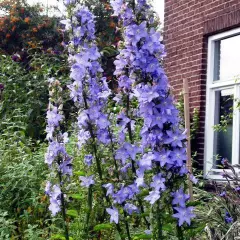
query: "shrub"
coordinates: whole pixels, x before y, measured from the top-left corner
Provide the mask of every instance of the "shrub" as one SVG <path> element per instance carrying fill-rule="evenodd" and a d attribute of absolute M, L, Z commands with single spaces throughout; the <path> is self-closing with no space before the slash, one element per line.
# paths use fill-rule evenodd
<path fill-rule="evenodd" d="M 5 131 L 1 133 L 2 137 L 0 140 L 0 162 L 1 166 L 0 173 L 0 203 L 1 215 L 0 217 L 1 221 L 0 225 L 1 233 L 7 240 L 7 236 L 23 236 L 26 229 L 32 224 L 37 225 L 39 229 L 40 229 L 46 225 L 47 213 L 47 204 L 46 199 L 42 191 L 42 183 L 46 177 L 46 168 L 42 160 L 44 156 L 45 147 L 40 145 L 36 147 L 32 145 L 31 141 L 27 141 L 21 131 L 13 128 L 12 128 L 15 123 L 6 127 Z M 19 121 L 19 129 L 23 127 Z"/>
<path fill-rule="evenodd" d="M 66 75 L 69 71 L 66 65 L 66 57 L 64 54 L 60 55 L 50 54 L 42 54 L 42 51 L 31 50 L 29 53 L 30 59 L 28 66 L 19 64 L 19 63 L 12 61 L 11 56 L 1 55 L 0 58 L 1 63 L 0 70 L 1 83 L 3 87 L 1 100 L 0 103 L 0 116 L 1 120 L 0 125 L 0 134 L 10 123 L 15 130 L 19 130 L 19 121 L 24 123 L 21 130 L 25 136 L 37 140 L 45 140 L 45 135 L 44 131 L 45 127 L 45 114 L 48 102 L 48 87 L 47 80 L 49 76 L 58 76 L 64 83 L 67 79 Z M 67 121 L 70 117 L 71 107 L 67 102 L 64 106 L 67 113 Z"/>
<path fill-rule="evenodd" d="M 39 5 L 30 6 L 26 1 L 22 0 L 18 0 L 14 1 L 5 0 L 0 3 L 0 10 L 4 11 L 5 15 L 0 18 L 0 48 L 7 53 L 11 54 L 22 51 L 22 49 L 36 48 L 38 47 L 46 50 L 51 47 L 54 50 L 62 50 L 61 44 L 63 37 L 62 33 L 58 25 L 58 19 L 54 17 L 49 17 L 43 14 L 44 9 Z"/>

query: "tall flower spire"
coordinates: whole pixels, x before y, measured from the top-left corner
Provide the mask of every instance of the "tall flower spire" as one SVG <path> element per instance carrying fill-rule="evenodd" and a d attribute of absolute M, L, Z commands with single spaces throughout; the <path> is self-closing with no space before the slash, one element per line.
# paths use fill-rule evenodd
<path fill-rule="evenodd" d="M 106 78 L 102 77 L 103 70 L 99 62 L 100 54 L 95 42 L 95 26 L 94 17 L 90 11 L 85 7 L 78 5 L 73 10 L 72 20 L 69 19 L 64 21 L 66 27 L 70 29 L 71 39 L 69 46 L 69 62 L 71 66 L 71 74 L 70 76 L 73 81 L 69 86 L 71 92 L 70 95 L 79 109 L 78 122 L 78 128 L 79 132 L 78 137 L 78 145 L 80 149 L 90 138 L 90 137 L 94 135 L 99 143 L 106 144 L 110 141 L 108 130 L 109 122 L 106 115 L 103 110 L 108 97 L 110 95 L 110 91 L 106 82 Z M 71 22 L 71 28 L 66 26 Z"/>
<path fill-rule="evenodd" d="M 128 129 L 130 141 L 134 130 L 130 123 L 134 121 L 142 122 L 139 138 L 141 139 L 141 148 L 142 154 L 136 159 L 131 157 L 132 162 L 135 166 L 136 181 L 134 183 L 138 190 L 134 189 L 136 195 L 143 189 L 149 188 L 149 195 L 143 199 L 147 201 L 152 205 L 156 204 L 158 207 L 165 204 L 159 202 L 162 195 L 167 195 L 171 198 L 173 190 L 178 191 L 178 186 L 183 183 L 187 173 L 186 162 L 186 137 L 184 131 L 180 126 L 180 121 L 178 111 L 175 106 L 171 96 L 167 78 L 161 63 L 165 55 L 165 50 L 160 41 L 160 33 L 155 29 L 156 24 L 154 18 L 154 14 L 151 7 L 146 0 L 131 1 L 123 0 L 112 0 L 111 2 L 114 10 L 114 14 L 118 15 L 122 29 L 124 41 L 119 46 L 119 54 L 115 62 L 116 68 L 115 74 L 119 82 L 119 93 L 116 99 L 119 103 L 125 104 L 125 115 L 120 119 L 128 119 L 124 121 L 126 126 L 119 135 L 124 134 Z M 120 148 L 120 158 L 126 162 L 128 157 L 128 153 L 127 149 Z M 188 214 L 189 219 L 185 218 L 179 218 L 179 226 L 185 222 L 189 223 L 194 214 Z M 187 208 L 184 204 L 184 207 L 181 206 L 181 211 L 192 212 L 193 208 Z M 129 106 L 138 103 L 138 111 L 134 112 Z M 123 202 L 129 200 L 129 194 L 121 200 Z M 154 175 L 149 179 L 149 170 Z M 178 207 L 174 207 L 173 212 L 180 210 Z M 134 139 L 131 144 L 137 145 Z M 178 218 L 178 213 L 172 216 Z M 134 154 L 134 150 L 129 150 Z M 137 139 L 136 132 L 135 139 Z"/>
<path fill-rule="evenodd" d="M 116 67 L 115 75 L 118 80 L 118 92 L 112 100 L 113 93 L 108 89 L 107 80 L 101 76 L 103 71 L 99 62 L 100 54 L 95 42 L 95 27 L 94 18 L 87 8 L 78 5 L 70 7 L 71 18 L 64 21 L 67 30 L 70 31 L 69 58 L 72 82 L 69 86 L 71 97 L 79 110 L 77 119 L 78 137 L 78 147 L 85 153 L 84 162 L 89 170 L 89 176 L 80 176 L 81 186 L 88 188 L 90 203 L 94 185 L 100 184 L 105 198 L 104 204 L 107 212 L 110 216 L 110 221 L 115 223 L 122 239 L 121 222 L 125 223 L 127 238 L 132 239 L 127 219 L 128 215 L 137 215 L 143 218 L 147 233 L 153 231 L 153 238 L 161 239 L 163 235 L 162 226 L 164 219 L 162 213 L 166 211 L 176 219 L 176 225 L 179 229 L 185 223 L 189 224 L 194 215 L 193 208 L 186 205 L 188 197 L 184 192 L 184 183 L 187 174 L 186 161 L 186 137 L 183 130 L 180 126 L 180 121 L 178 112 L 171 97 L 167 78 L 161 64 L 166 51 L 160 41 L 160 33 L 155 29 L 156 23 L 152 9 L 146 0 L 131 1 L 123 0 L 111 0 L 114 14 L 118 16 L 124 41 L 119 43 L 119 54 L 115 62 Z M 118 110 L 114 112 L 107 108 L 108 103 L 114 101 Z M 154 221 L 150 217 L 146 217 L 146 210 L 151 210 Z M 108 168 L 102 165 L 107 164 Z M 91 212 L 91 203 L 89 207 Z"/>
<path fill-rule="evenodd" d="M 89 176 L 80 176 L 81 186 L 88 188 L 88 192 L 89 202 L 91 202 L 92 190 L 94 184 L 100 184 L 105 198 L 105 203 L 108 212 L 114 212 L 114 222 L 119 233 L 121 233 L 121 229 L 118 223 L 118 215 L 114 209 L 112 203 L 107 195 L 107 190 L 102 186 L 104 183 L 103 169 L 102 164 L 104 160 L 102 154 L 104 148 L 113 144 L 110 126 L 110 117 L 107 113 L 107 104 L 109 96 L 111 92 L 108 87 L 105 77 L 102 76 L 103 70 L 100 64 L 100 54 L 95 41 L 95 23 L 93 14 L 85 7 L 78 4 L 73 8 L 71 10 L 72 14 L 71 19 L 64 20 L 63 22 L 66 26 L 66 30 L 70 31 L 70 44 L 68 45 L 69 53 L 69 61 L 71 68 L 71 75 L 72 83 L 68 86 L 70 90 L 70 95 L 78 109 L 77 127 L 78 133 L 78 144 L 79 150 L 88 149 L 88 151 L 84 157 L 84 162 L 87 168 L 91 168 L 96 173 Z"/>
<path fill-rule="evenodd" d="M 45 158 L 45 163 L 48 164 L 49 168 L 51 172 L 51 179 L 46 183 L 45 192 L 50 198 L 50 204 L 49 209 L 54 217 L 58 212 L 62 211 L 62 215 L 65 228 L 65 233 L 66 239 L 69 239 L 68 228 L 66 222 L 66 204 L 64 190 L 64 185 L 69 178 L 72 174 L 72 158 L 68 155 L 66 150 L 65 145 L 68 141 L 68 134 L 62 132 L 62 128 L 64 117 L 62 109 L 63 105 L 62 98 L 62 90 L 61 85 L 59 81 L 53 78 L 49 79 L 49 105 L 47 113 L 47 128 L 46 126 L 47 138 L 49 144 Z"/>

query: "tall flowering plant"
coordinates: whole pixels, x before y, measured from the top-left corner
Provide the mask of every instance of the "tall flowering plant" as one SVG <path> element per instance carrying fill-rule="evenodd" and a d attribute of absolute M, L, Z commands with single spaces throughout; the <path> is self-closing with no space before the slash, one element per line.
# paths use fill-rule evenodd
<path fill-rule="evenodd" d="M 88 188 L 88 206 L 89 210 L 86 217 L 86 230 L 88 233 L 90 214 L 91 216 L 93 186 L 98 184 L 102 190 L 102 195 L 105 199 L 105 207 L 112 207 L 112 203 L 107 195 L 107 191 L 104 186 L 106 171 L 103 167 L 104 161 L 104 151 L 106 147 L 113 144 L 113 140 L 111 137 L 110 122 L 106 107 L 111 92 L 108 87 L 106 80 L 102 75 L 103 70 L 100 64 L 100 53 L 96 45 L 95 30 L 95 23 L 93 14 L 87 8 L 80 5 L 75 5 L 71 2 L 65 3 L 69 8 L 71 18 L 62 21 L 70 35 L 70 43 L 68 44 L 69 54 L 69 63 L 71 67 L 71 76 L 72 82 L 68 87 L 70 90 L 70 95 L 78 109 L 77 125 L 78 133 L 78 149 L 85 152 L 84 161 L 85 165 L 88 170 L 86 176 L 80 176 L 81 186 Z M 115 221 L 116 227 L 120 234 L 122 231 L 118 222 L 119 221 Z"/>
<path fill-rule="evenodd" d="M 46 182 L 45 192 L 50 198 L 50 202 L 49 209 L 54 216 L 61 211 L 65 230 L 65 235 L 67 240 L 69 239 L 68 228 L 66 222 L 66 196 L 65 192 L 64 192 L 66 188 L 65 184 L 69 179 L 72 174 L 72 158 L 68 154 L 66 150 L 65 145 L 68 141 L 68 134 L 62 131 L 63 127 L 63 123 L 64 117 L 62 109 L 63 105 L 62 98 L 62 89 L 59 81 L 53 78 L 49 79 L 49 104 L 47 114 L 47 128 L 46 126 L 47 138 L 49 144 L 45 158 L 45 163 L 48 164 L 50 171 L 51 169 L 50 180 Z"/>
<path fill-rule="evenodd" d="M 181 227 L 184 223 L 190 224 L 191 219 L 195 216 L 193 212 L 193 207 L 186 206 L 190 196 L 184 193 L 184 181 L 188 172 L 186 166 L 186 137 L 183 129 L 179 128 L 180 124 L 179 114 L 169 93 L 168 81 L 164 71 L 160 63 L 165 55 L 164 47 L 160 42 L 160 35 L 154 27 L 155 25 L 154 15 L 151 7 L 146 0 L 131 1 L 117 0 L 112 0 L 111 3 L 114 10 L 114 14 L 118 16 L 122 30 L 124 41 L 118 45 L 120 54 L 115 62 L 116 68 L 115 74 L 119 83 L 119 93 L 115 99 L 122 107 L 122 110 L 118 117 L 121 125 L 118 142 L 120 147 L 116 153 L 116 158 L 119 159 L 119 164 L 123 165 L 124 171 L 129 167 L 134 181 L 128 186 L 125 182 L 118 191 L 112 191 L 112 196 L 115 202 L 119 204 L 124 204 L 126 211 L 130 214 L 138 209 L 138 208 L 133 202 L 139 205 L 142 210 L 141 203 L 138 196 L 147 190 L 149 194 L 144 197 L 144 201 L 149 202 L 153 217 L 150 226 L 154 238 L 161 239 L 163 235 L 162 227 L 164 219 L 162 212 L 171 210 L 170 215 L 178 220 L 177 234 L 183 239 Z M 139 134 L 135 129 L 141 125 Z M 133 107 L 137 104 L 137 109 Z M 136 141 L 140 138 L 140 142 Z"/>
<path fill-rule="evenodd" d="M 122 0 L 112 0 L 111 3 L 115 14 L 118 18 L 124 41 L 119 43 L 119 54 L 115 63 L 115 75 L 118 82 L 118 93 L 114 94 L 109 90 L 107 81 L 102 76 L 103 69 L 100 64 L 100 53 L 96 45 L 94 15 L 85 7 L 77 5 L 70 1 L 66 2 L 70 14 L 69 19 L 63 21 L 70 34 L 70 42 L 68 46 L 72 81 L 69 87 L 71 97 L 79 110 L 77 119 L 78 139 L 78 148 L 85 153 L 84 159 L 86 176 L 80 176 L 81 186 L 88 188 L 88 210 L 86 218 L 86 232 L 89 232 L 89 221 L 92 208 L 93 192 L 99 185 L 104 199 L 101 203 L 110 217 L 110 222 L 114 222 L 121 239 L 132 239 L 134 224 L 129 219 L 145 227 L 148 238 L 162 239 L 165 234 L 163 227 L 170 222 L 175 223 L 178 239 L 183 239 L 183 228 L 187 223 L 189 226 L 194 215 L 192 206 L 188 206 L 189 195 L 185 193 L 184 185 L 188 172 L 186 165 L 186 137 L 183 129 L 179 127 L 180 119 L 169 90 L 168 80 L 160 63 L 165 55 L 164 48 L 160 41 L 160 35 L 154 27 L 156 25 L 151 7 L 145 0 L 132 1 Z M 118 110 L 108 109 L 108 103 L 114 101 Z M 106 219 L 105 212 L 101 218 Z"/>

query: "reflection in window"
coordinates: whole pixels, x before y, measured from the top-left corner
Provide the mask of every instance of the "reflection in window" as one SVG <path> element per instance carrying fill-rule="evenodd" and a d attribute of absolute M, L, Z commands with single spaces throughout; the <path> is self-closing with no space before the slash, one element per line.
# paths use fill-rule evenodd
<path fill-rule="evenodd" d="M 215 131 L 214 140 L 214 156 L 216 161 L 215 162 L 216 165 L 220 165 L 221 163 L 222 158 L 227 158 L 231 163 L 232 159 L 232 142 L 233 128 L 233 124 L 232 117 L 228 118 L 226 118 L 227 123 L 224 131 Z M 225 90 L 220 90 L 215 92 L 216 96 L 215 97 L 216 100 L 215 105 L 215 125 L 220 124 L 221 120 L 224 116 L 232 115 L 233 111 L 233 89 L 223 89 Z"/>
<path fill-rule="evenodd" d="M 215 42 L 215 51 L 214 70 L 214 80 L 221 80 L 238 79 L 240 75 L 240 35 L 220 40 Z"/>

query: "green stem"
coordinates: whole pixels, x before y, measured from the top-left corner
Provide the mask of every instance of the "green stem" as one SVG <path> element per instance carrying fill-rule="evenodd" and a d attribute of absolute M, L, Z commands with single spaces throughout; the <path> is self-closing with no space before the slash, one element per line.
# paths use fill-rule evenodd
<path fill-rule="evenodd" d="M 155 213 L 157 220 L 157 238 L 158 240 L 162 240 L 163 238 L 163 231 L 162 227 L 163 223 L 162 221 L 161 206 L 160 208 L 161 201 L 162 200 L 158 199 L 157 204 L 157 208 Z M 156 165 L 156 171 L 158 174 L 161 173 L 160 165 L 158 162 Z M 157 150 L 156 148 L 155 150 Z"/>
<path fill-rule="evenodd" d="M 160 202 L 158 199 L 157 204 L 157 213 L 156 211 L 157 219 L 157 238 L 158 240 L 162 240 L 163 239 L 163 235 L 162 222 L 161 215 L 160 210 L 161 212 L 160 207 Z"/>
<path fill-rule="evenodd" d="M 106 190 L 102 185 L 103 178 L 102 175 L 101 161 L 98 156 L 97 146 L 96 144 L 96 140 L 91 123 L 88 124 L 90 135 L 91 137 L 93 142 L 92 145 L 94 154 L 96 161 L 97 169 L 99 177 L 101 181 L 101 186 L 103 193 L 104 197 L 106 200 L 109 206 L 111 206 L 111 204 L 110 200 L 108 196 L 106 196 Z M 83 89 L 83 91 L 82 93 L 84 101 L 85 109 L 89 109 L 88 107 L 86 94 Z M 124 240 L 124 239 L 121 233 L 122 232 L 121 228 L 119 224 L 116 224 L 116 228 L 119 233 L 120 236 L 122 240 Z M 90 121 L 90 117 L 88 115 L 88 117 Z"/>
<path fill-rule="evenodd" d="M 115 174 L 118 180 L 119 180 L 118 166 L 117 163 L 114 153 L 114 146 L 113 141 L 112 134 L 109 127 L 108 126 L 108 131 L 110 136 L 111 144 L 112 158 L 113 156 L 115 169 Z"/>
<path fill-rule="evenodd" d="M 66 207 L 65 203 L 64 196 L 62 189 L 62 177 L 60 172 L 58 172 L 60 185 L 61 193 L 61 201 L 62 209 L 61 207 L 62 212 L 63 224 L 64 224 L 65 234 L 65 239 L 68 240 L 69 240 L 69 235 L 67 223 L 66 218 Z"/>
<path fill-rule="evenodd" d="M 138 196 L 137 198 L 138 202 L 140 206 L 141 213 L 144 214 L 144 210 L 142 201 Z M 143 218 L 146 225 L 148 229 L 150 228 L 150 224 L 145 216 Z"/>
<path fill-rule="evenodd" d="M 135 143 L 134 142 L 132 131 L 131 127 L 131 123 L 130 121 L 127 125 L 129 137 L 131 144 Z M 128 93 L 127 95 L 127 101 L 126 112 L 126 116 L 129 117 L 130 102 L 129 95 Z M 131 160 L 132 166 L 132 171 L 135 175 L 136 173 L 135 164 L 133 160 Z"/>
<path fill-rule="evenodd" d="M 128 223 L 127 218 L 127 214 L 124 210 L 124 217 L 126 230 L 127 232 L 128 240 L 131 240 L 131 237 Z"/>
<path fill-rule="evenodd" d="M 183 232 L 181 227 L 177 225 L 177 235 L 179 240 L 184 240 L 183 236 Z"/>
<path fill-rule="evenodd" d="M 99 176 L 99 177 L 101 181 L 103 180 L 102 175 L 101 163 L 99 158 L 98 157 L 97 149 L 96 145 L 96 141 L 95 137 L 91 123 L 88 123 L 88 126 L 90 134 L 91 137 L 93 142 L 92 145 L 93 150 L 95 159 L 96 159 L 96 163 Z M 87 102 L 87 99 L 86 94 L 84 91 L 82 92 L 84 101 L 85 109 L 89 109 Z M 90 117 L 88 116 L 89 121 L 90 121 Z"/>
<path fill-rule="evenodd" d="M 92 187 L 91 185 L 88 189 L 88 206 L 86 218 L 86 236 L 88 240 L 89 225 L 89 222 L 92 210 L 92 199 L 93 201 L 92 194 Z"/>
<path fill-rule="evenodd" d="M 135 5 L 135 0 L 132 0 L 132 5 L 133 11 L 135 14 L 135 9 L 136 3 Z"/>

